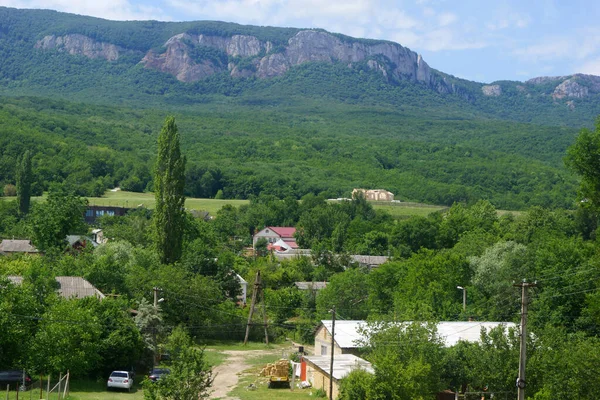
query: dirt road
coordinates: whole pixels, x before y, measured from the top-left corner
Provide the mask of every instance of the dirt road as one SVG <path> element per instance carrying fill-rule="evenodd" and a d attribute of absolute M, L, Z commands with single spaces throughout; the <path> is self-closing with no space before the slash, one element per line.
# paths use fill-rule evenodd
<path fill-rule="evenodd" d="M 278 350 L 228 350 L 221 352 L 227 355 L 226 361 L 213 369 L 213 376 L 216 375 L 212 387 L 214 390 L 211 395 L 211 399 L 234 400 L 239 400 L 239 398 L 227 396 L 227 393 L 237 385 L 240 373 L 252 366 L 245 361 L 249 358 L 267 354 L 277 354 Z"/>

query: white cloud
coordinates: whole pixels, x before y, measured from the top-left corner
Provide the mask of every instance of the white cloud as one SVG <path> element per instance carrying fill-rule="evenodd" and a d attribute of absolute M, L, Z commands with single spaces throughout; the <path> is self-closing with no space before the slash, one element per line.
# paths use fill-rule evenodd
<path fill-rule="evenodd" d="M 513 53 L 529 61 L 552 61 L 573 59 L 580 60 L 584 60 L 596 55 L 600 55 L 600 29 L 592 28 L 588 28 L 559 37 L 547 37 L 536 43 L 515 49 Z"/>
<path fill-rule="evenodd" d="M 451 24 L 457 21 L 459 19 L 458 18 L 455 14 L 451 13 L 443 13 L 438 16 L 439 25 L 443 27 Z"/>
<path fill-rule="evenodd" d="M 581 73 L 595 75 L 600 76 L 600 57 L 586 62 L 580 67 L 575 67 L 576 71 Z"/>
<path fill-rule="evenodd" d="M 50 9 L 66 12 L 97 17 L 114 20 L 147 20 L 152 19 L 159 20 L 169 20 L 170 18 L 158 7 L 132 4 L 129 0 L 67 0 L 0 0 L 0 6 L 23 8 Z"/>
<path fill-rule="evenodd" d="M 527 27 L 532 23 L 531 19 L 529 15 L 510 11 L 508 12 L 504 12 L 500 11 L 492 14 L 496 16 L 492 21 L 490 21 L 485 25 L 488 29 L 493 31 L 500 30 L 518 28 L 522 29 Z"/>

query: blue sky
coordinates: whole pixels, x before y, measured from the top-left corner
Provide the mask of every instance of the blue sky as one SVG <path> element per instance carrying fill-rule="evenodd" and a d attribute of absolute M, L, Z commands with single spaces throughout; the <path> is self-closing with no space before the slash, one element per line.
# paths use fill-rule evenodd
<path fill-rule="evenodd" d="M 579 72 L 600 75 L 600 1 L 588 0 L 410 0 L 145 0 L 0 0 L 0 5 L 21 8 L 44 8 L 116 20 L 149 19 L 168 21 L 199 20 L 216 20 L 256 25 L 282 26 L 304 28 L 320 28 L 353 36 L 395 41 L 422 55 L 431 67 L 462 78 L 484 82 L 499 80 L 526 80 L 533 77 L 548 75 L 567 75 Z"/>

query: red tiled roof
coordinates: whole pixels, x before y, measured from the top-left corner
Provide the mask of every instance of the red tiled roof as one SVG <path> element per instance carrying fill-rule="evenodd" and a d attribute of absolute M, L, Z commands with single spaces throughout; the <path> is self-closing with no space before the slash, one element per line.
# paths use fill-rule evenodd
<path fill-rule="evenodd" d="M 282 238 L 294 238 L 294 235 L 296 231 L 296 227 L 267 227 L 276 233 Z"/>
<path fill-rule="evenodd" d="M 283 241 L 291 248 L 294 249 L 300 248 L 299 247 L 294 239 L 288 239 L 286 240 Z"/>

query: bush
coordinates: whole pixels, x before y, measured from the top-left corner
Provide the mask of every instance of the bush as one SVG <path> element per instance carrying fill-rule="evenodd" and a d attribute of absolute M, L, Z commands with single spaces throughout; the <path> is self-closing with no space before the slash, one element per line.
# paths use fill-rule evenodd
<path fill-rule="evenodd" d="M 7 184 L 4 186 L 3 195 L 7 197 L 12 196 L 16 196 L 17 194 L 16 188 L 15 185 L 11 184 Z"/>

